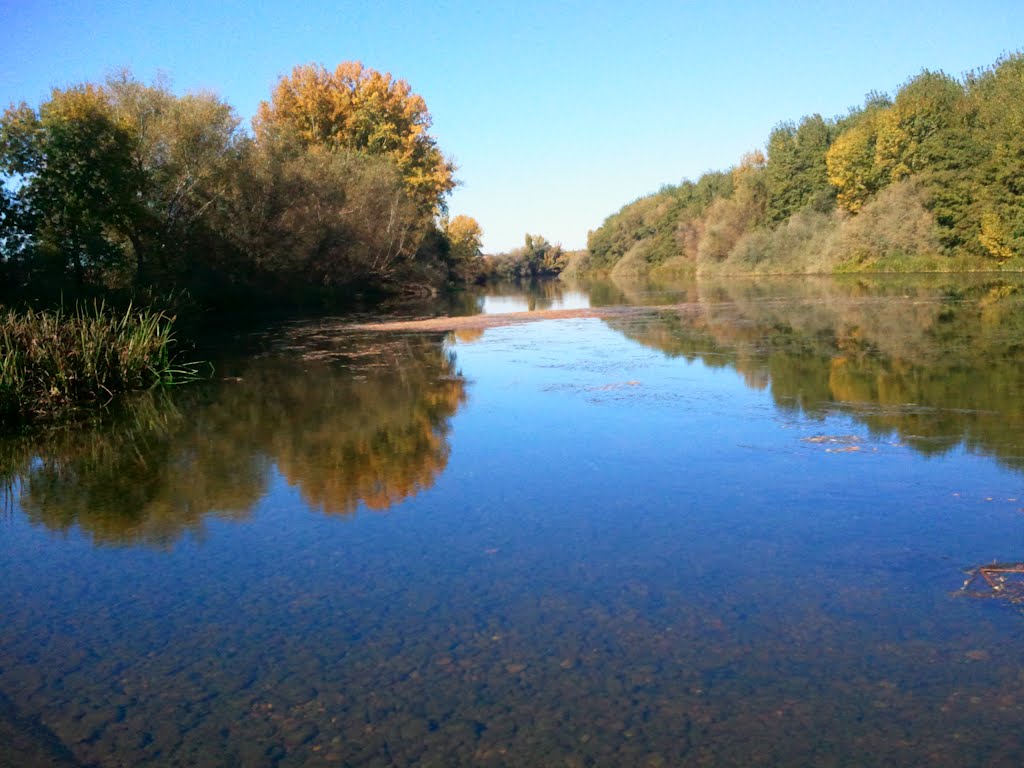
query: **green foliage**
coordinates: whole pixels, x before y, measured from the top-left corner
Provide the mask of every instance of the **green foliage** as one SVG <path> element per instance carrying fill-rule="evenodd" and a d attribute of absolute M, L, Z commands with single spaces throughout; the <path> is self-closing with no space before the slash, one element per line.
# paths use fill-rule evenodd
<path fill-rule="evenodd" d="M 1016 54 L 1000 61 L 992 68 L 972 75 L 967 79 L 968 97 L 974 110 L 975 129 L 985 150 L 975 165 L 975 204 L 972 211 L 977 222 L 978 241 L 987 255 L 1001 262 L 1024 254 L 1024 105 L 1024 55 Z"/>
<path fill-rule="evenodd" d="M 178 284 L 195 270 L 204 273 L 204 261 L 225 251 L 227 246 L 216 232 L 222 225 L 223 202 L 231 194 L 243 160 L 247 140 L 238 130 L 239 121 L 232 108 L 211 93 L 191 93 L 177 98 L 162 80 L 147 86 L 123 72 L 106 80 L 105 93 L 120 122 L 132 136 L 132 163 L 136 178 L 136 195 L 141 205 L 122 233 L 134 258 L 137 283 Z"/>
<path fill-rule="evenodd" d="M 17 180 L 14 227 L 31 236 L 34 266 L 49 278 L 70 275 L 80 284 L 125 256 L 112 234 L 124 229 L 136 214 L 138 181 L 132 161 L 132 136 L 119 122 L 102 89 L 91 84 L 55 91 L 36 113 L 25 105 L 8 109 L 0 120 L 0 171 L 7 180 Z"/>
<path fill-rule="evenodd" d="M 556 276 L 564 269 L 568 261 L 568 255 L 559 244 L 552 245 L 541 235 L 525 234 L 524 246 L 509 252 L 485 257 L 485 271 L 492 278 L 516 280 Z"/>
<path fill-rule="evenodd" d="M 892 180 L 887 168 L 877 162 L 879 125 L 883 111 L 876 109 L 864 111 L 856 121 L 839 135 L 826 154 L 826 162 L 829 182 L 837 189 L 837 204 L 845 210 L 852 213 L 859 211 L 866 201 Z"/>
<path fill-rule="evenodd" d="M 830 265 L 839 272 L 870 267 L 873 262 L 886 261 L 891 264 L 920 255 L 934 255 L 940 251 L 939 230 L 933 216 L 926 210 L 923 189 L 911 179 L 888 187 L 865 205 L 858 216 L 843 218 L 827 248 Z"/>
<path fill-rule="evenodd" d="M 237 122 L 230 108 L 211 95 L 174 96 L 163 83 L 147 87 L 123 73 L 101 85 L 87 84 L 54 90 L 36 112 L 25 105 L 7 110 L 0 121 L 0 174 L 14 186 L 15 214 L 10 223 L 21 235 L 13 252 L 4 244 L 4 261 L 22 261 L 25 282 L 58 281 L 83 286 L 113 287 L 158 282 L 171 286 L 187 274 L 198 252 L 212 245 L 210 226 L 215 203 L 226 194 L 237 163 Z"/>
<path fill-rule="evenodd" d="M 947 158 L 949 134 L 955 129 L 955 122 L 951 118 L 963 96 L 963 89 L 956 81 L 944 74 L 925 71 L 909 81 L 900 89 L 892 106 L 879 112 L 876 163 L 889 177 L 890 181 L 898 181 L 944 163 Z"/>
<path fill-rule="evenodd" d="M 330 291 L 354 284 L 407 278 L 426 223 L 403 185 L 397 169 L 385 159 L 350 152 L 312 153 L 282 156 L 253 147 L 231 197 L 225 203 L 225 234 L 244 256 L 245 272 L 233 272 L 244 289 L 276 285 L 283 294 L 296 294 L 308 289 Z"/>
<path fill-rule="evenodd" d="M 782 123 L 769 135 L 766 177 L 767 213 L 769 220 L 774 223 L 781 222 L 807 207 L 823 212 L 830 210 L 834 204 L 835 190 L 829 183 L 825 156 L 833 140 L 834 126 L 816 114 L 804 118 L 797 127 L 792 123 Z"/>
<path fill-rule="evenodd" d="M 482 249 L 483 232 L 479 224 L 474 218 L 464 215 L 459 215 L 452 218 L 444 217 L 441 221 L 441 231 L 448 246 L 447 260 L 450 268 L 450 277 L 453 282 L 469 282 L 478 279 L 483 272 Z"/>
<path fill-rule="evenodd" d="M 720 271 L 768 274 L 830 272 L 828 261 L 830 254 L 830 245 L 838 228 L 835 217 L 806 208 L 787 219 L 773 229 L 759 228 L 746 233 L 737 243 L 722 266 Z"/>
<path fill-rule="evenodd" d="M 814 115 L 778 125 L 768 137 L 766 163 L 744 162 L 724 176 L 729 181 L 706 186 L 711 196 L 693 194 L 712 174 L 634 201 L 609 218 L 588 238 L 588 269 L 640 275 L 661 264 L 692 265 L 697 271 L 780 272 L 923 268 L 943 270 L 992 267 L 1011 268 L 1024 260 L 1024 58 L 1016 53 L 959 81 L 941 72 L 924 71 L 904 84 L 893 98 L 872 91 L 862 106 L 833 121 Z"/>
<path fill-rule="evenodd" d="M 639 242 L 648 241 L 645 251 L 645 261 L 650 264 L 659 264 L 682 252 L 689 258 L 696 260 L 696 242 L 700 236 L 693 230 L 713 200 L 731 195 L 733 188 L 733 175 L 726 172 L 708 172 L 696 182 L 685 181 L 677 187 L 666 187 L 654 195 L 636 201 L 606 219 L 603 225 L 589 235 L 590 268 L 594 270 L 609 270 Z"/>
<path fill-rule="evenodd" d="M 716 198 L 708 208 L 704 220 L 704 230 L 697 249 L 697 257 L 700 262 L 715 263 L 725 260 L 742 235 L 764 221 L 767 207 L 766 161 L 761 152 L 748 154 L 733 172 L 733 196 Z"/>

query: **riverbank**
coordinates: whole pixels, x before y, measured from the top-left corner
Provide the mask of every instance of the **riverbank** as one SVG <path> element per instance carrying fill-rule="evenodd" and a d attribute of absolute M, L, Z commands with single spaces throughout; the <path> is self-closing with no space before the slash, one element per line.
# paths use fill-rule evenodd
<path fill-rule="evenodd" d="M 1024 270 L 1024 195 L 1014 181 L 1022 174 L 1019 121 L 1024 55 L 1013 52 L 987 67 L 957 78 L 926 70 L 906 81 L 892 97 L 872 90 L 863 105 L 831 118 L 815 113 L 776 125 L 763 146 L 744 155 L 734 167 L 668 186 L 623 206 L 589 234 L 585 272 L 606 271 L 613 275 L 646 274 L 666 267 L 691 269 L 701 274 L 735 275 L 1002 270 Z"/>

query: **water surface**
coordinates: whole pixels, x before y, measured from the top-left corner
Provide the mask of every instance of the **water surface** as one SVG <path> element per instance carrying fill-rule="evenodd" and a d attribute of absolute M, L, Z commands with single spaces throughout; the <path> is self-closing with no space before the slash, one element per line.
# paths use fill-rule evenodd
<path fill-rule="evenodd" d="M 339 320 L 287 323 L 243 341 L 252 352 L 218 361 L 219 382 L 137 399 L 95 425 L 0 444 L 6 491 L 0 534 L 4 627 L 0 637 L 0 763 L 44 759 L 56 765 L 1020 765 L 1024 759 L 1024 672 L 1019 661 L 1024 618 L 1014 605 L 955 597 L 967 567 L 995 560 L 1024 560 L 1024 317 L 1019 284 L 1001 279 L 876 282 L 792 281 L 671 286 L 595 284 L 476 299 L 476 310 L 688 302 L 688 311 L 656 310 L 638 316 L 550 321 L 446 335 L 346 333 Z"/>

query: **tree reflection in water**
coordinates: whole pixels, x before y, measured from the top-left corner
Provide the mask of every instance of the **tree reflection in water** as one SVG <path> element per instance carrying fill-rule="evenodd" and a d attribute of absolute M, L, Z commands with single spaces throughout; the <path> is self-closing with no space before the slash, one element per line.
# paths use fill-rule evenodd
<path fill-rule="evenodd" d="M 383 344 L 349 339 L 345 351 L 332 351 L 328 336 L 291 332 L 286 355 L 278 351 L 243 361 L 229 380 L 172 393 L 152 392 L 135 397 L 115 414 L 90 427 L 55 429 L 42 436 L 0 442 L 0 470 L 9 508 L 16 501 L 29 520 L 60 532 L 78 527 L 97 543 L 170 545 L 185 532 L 201 533 L 205 517 L 244 518 L 268 489 L 274 466 L 288 483 L 297 488 L 308 505 L 329 514 L 353 514 L 361 505 L 380 511 L 431 486 L 447 465 L 449 420 L 466 400 L 465 382 L 457 372 L 453 355 L 438 337 L 391 340 Z"/>
<path fill-rule="evenodd" d="M 832 280 L 792 280 L 784 282 L 700 282 L 686 289 L 686 298 L 697 301 L 698 311 L 662 311 L 648 316 L 606 320 L 612 327 L 644 345 L 712 367 L 732 367 L 753 387 L 769 390 L 778 409 L 821 418 L 840 409 L 866 425 L 875 435 L 893 435 L 925 455 L 941 454 L 959 446 L 994 457 L 1007 466 L 1024 469 L 1024 292 L 1019 281 L 998 277 L 970 282 L 960 276 L 902 283 L 839 282 Z M 656 290 L 631 288 L 635 294 L 664 300 Z M 618 288 L 629 296 L 630 286 Z"/>

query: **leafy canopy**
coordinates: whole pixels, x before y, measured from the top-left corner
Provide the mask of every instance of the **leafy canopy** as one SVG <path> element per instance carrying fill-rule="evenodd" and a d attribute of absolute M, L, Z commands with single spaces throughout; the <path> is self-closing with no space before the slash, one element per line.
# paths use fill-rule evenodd
<path fill-rule="evenodd" d="M 346 150 L 386 156 L 396 164 L 408 189 L 424 209 L 436 214 L 445 210 L 445 196 L 455 187 L 454 164 L 443 156 L 429 130 L 431 118 L 423 98 L 413 92 L 407 82 L 363 66 L 360 62 L 343 62 L 332 72 L 317 64 L 296 66 L 290 75 L 280 78 L 269 102 L 262 102 L 253 123 L 257 143 L 302 149 Z"/>

